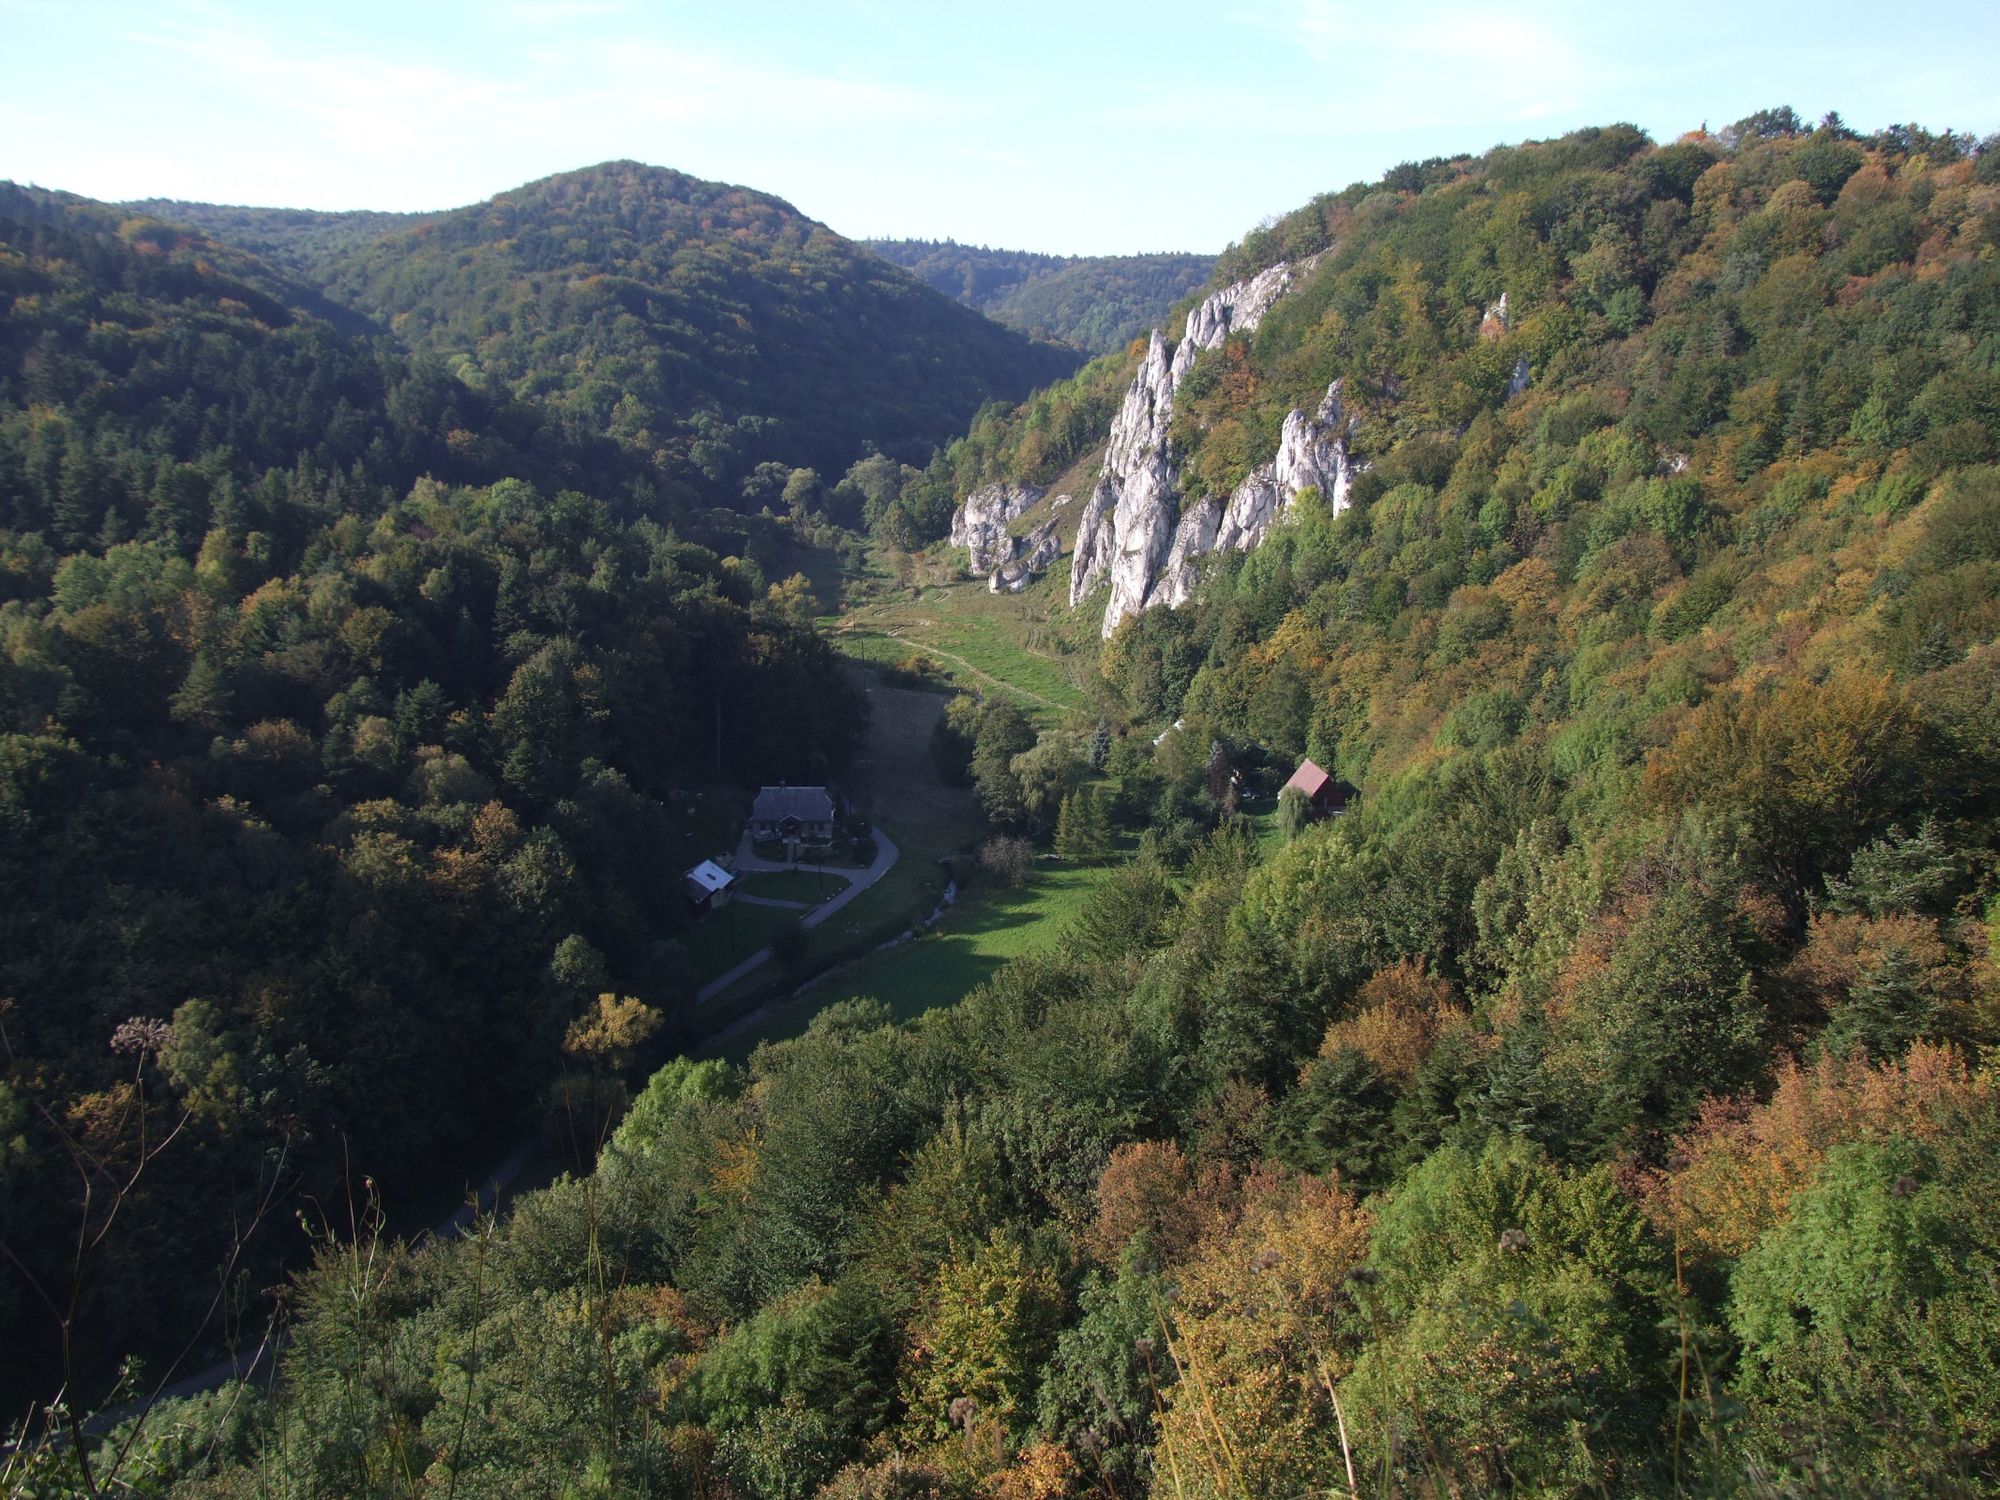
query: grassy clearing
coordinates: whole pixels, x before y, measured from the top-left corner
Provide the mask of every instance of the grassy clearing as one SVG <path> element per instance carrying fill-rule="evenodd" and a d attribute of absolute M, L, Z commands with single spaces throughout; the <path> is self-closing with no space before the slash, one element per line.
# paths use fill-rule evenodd
<path fill-rule="evenodd" d="M 919 653 L 934 658 L 959 689 L 1008 693 L 1035 719 L 1049 724 L 1088 704 L 1082 685 L 1097 658 L 1076 635 L 1075 622 L 1062 603 L 1067 568 L 1059 566 L 1021 595 L 992 595 L 978 580 L 926 587 L 916 596 L 892 589 L 830 625 L 836 645 L 857 660 L 893 663 Z"/>
<path fill-rule="evenodd" d="M 846 882 L 838 877 L 798 871 L 752 873 L 739 878 L 738 890 L 744 894 L 770 899 L 793 901 L 814 907 L 846 887 Z"/>
<path fill-rule="evenodd" d="M 814 874 L 800 871 L 750 873 L 740 878 L 738 888 L 742 893 L 770 899 L 795 901 L 814 907 L 846 888 L 847 882 L 836 876 Z"/>
<path fill-rule="evenodd" d="M 731 1038 L 717 1053 L 740 1063 L 760 1043 L 800 1035 L 816 1012 L 839 1001 L 867 997 L 882 1001 L 900 1021 L 935 1007 L 954 1004 L 1012 958 L 1055 947 L 1077 913 L 1114 866 L 1083 866 L 1043 859 L 1028 884 L 1019 888 L 978 886 L 930 932 L 903 946 L 867 957 L 807 989 L 791 1001 L 773 1007 L 759 1024 Z"/>

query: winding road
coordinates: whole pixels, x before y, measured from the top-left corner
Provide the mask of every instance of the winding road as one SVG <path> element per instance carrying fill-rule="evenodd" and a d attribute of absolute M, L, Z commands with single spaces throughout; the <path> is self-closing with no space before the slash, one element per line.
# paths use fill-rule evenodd
<path fill-rule="evenodd" d="M 859 871 L 846 867 L 788 863 L 763 859 L 754 854 L 748 832 L 743 835 L 735 858 L 737 874 L 794 871 L 832 876 L 847 881 L 847 888 L 801 918 L 803 928 L 815 928 L 881 879 L 900 857 L 900 850 L 878 826 L 872 832 L 876 845 L 876 857 L 868 867 Z M 705 1004 L 771 959 L 774 950 L 767 944 L 696 992 L 695 1004 Z"/>

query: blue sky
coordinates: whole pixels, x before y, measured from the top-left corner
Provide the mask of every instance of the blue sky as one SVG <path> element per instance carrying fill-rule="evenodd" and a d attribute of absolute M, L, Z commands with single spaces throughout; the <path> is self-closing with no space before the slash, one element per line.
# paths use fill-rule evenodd
<path fill-rule="evenodd" d="M 1836 108 L 1858 129 L 1913 119 L 1934 129 L 2000 130 L 2000 5 L 1949 1 L 1906 12 L 1876 4 L 1694 6 L 1393 4 L 1311 0 L 920 4 L 899 0 L 683 4 L 676 0 L 354 0 L 305 7 L 294 0 L 0 0 L 0 176 L 110 199 L 157 196 L 323 208 L 431 209 L 469 203 L 532 178 L 627 156 L 773 192 L 849 236 L 914 236 L 1075 253 L 1217 249 L 1263 219 L 1404 161 L 1628 119 L 1661 138 L 1786 102 L 1811 119 Z"/>

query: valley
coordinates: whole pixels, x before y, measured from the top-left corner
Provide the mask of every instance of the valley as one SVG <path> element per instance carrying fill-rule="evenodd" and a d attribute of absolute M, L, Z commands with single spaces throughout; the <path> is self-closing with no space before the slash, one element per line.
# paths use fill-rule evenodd
<path fill-rule="evenodd" d="M 13 1425 L 0 1476 L 19 1495 L 659 1494 L 706 1500 L 1084 1500 L 1085 1496 L 1990 1494 L 2000 1483 L 2000 343 L 2000 142 L 1780 111 L 1659 139 L 1622 124 L 1400 165 L 1253 226 L 1218 256 L 1069 257 L 844 236 L 772 194 L 623 160 L 563 173 L 440 214 L 324 213 L 0 187 L 0 1395 Z M 276 1380 L 176 1382 L 270 1330 L 285 1346 Z M 501 1158 L 519 1179 L 433 1233 L 458 1190 Z M 736 877 L 727 900 L 682 877 L 708 859 Z"/>

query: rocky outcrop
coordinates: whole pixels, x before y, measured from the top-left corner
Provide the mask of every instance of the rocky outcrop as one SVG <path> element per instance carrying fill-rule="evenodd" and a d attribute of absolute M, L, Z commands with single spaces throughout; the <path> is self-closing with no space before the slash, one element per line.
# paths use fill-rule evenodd
<path fill-rule="evenodd" d="M 1213 498 L 1202 498 L 1183 511 L 1150 602 L 1176 608 L 1190 598 L 1199 579 L 1198 558 L 1214 549 L 1218 527 L 1222 518 L 1222 508 Z"/>
<path fill-rule="evenodd" d="M 1070 603 L 1074 608 L 1101 582 L 1109 565 L 1112 539 L 1111 516 L 1117 500 L 1117 491 L 1107 478 L 1100 476 L 1081 515 L 1072 555 Z"/>
<path fill-rule="evenodd" d="M 1334 381 L 1313 415 L 1294 408 L 1283 426 L 1279 450 L 1272 461 L 1255 469 L 1233 492 L 1216 533 L 1213 547 L 1249 550 L 1260 544 L 1269 528 L 1305 489 L 1317 489 L 1335 514 L 1346 508 L 1357 466 L 1350 457 L 1348 439 L 1353 424 L 1341 401 L 1341 381 Z"/>
<path fill-rule="evenodd" d="M 1046 570 L 1060 554 L 1061 548 L 1057 519 L 1053 516 L 1027 533 L 1021 542 L 1019 561 L 1031 571 L 1038 573 Z M 1070 497 L 1058 496 L 1052 508 L 1058 509 L 1067 503 Z"/>
<path fill-rule="evenodd" d="M 1061 550 L 1057 519 L 1052 516 L 1021 538 L 1009 539 L 1017 555 L 999 563 L 989 575 L 989 591 L 995 593 L 1018 593 L 1053 562 Z M 1054 504 L 1058 507 L 1067 503 L 1070 497 L 1061 495 Z"/>
<path fill-rule="evenodd" d="M 1107 576 L 1112 586 L 1101 632 L 1108 638 L 1122 619 L 1156 602 L 1181 603 L 1195 578 L 1192 560 L 1212 547 L 1222 508 L 1211 503 L 1202 514 L 1180 515 L 1177 467 L 1169 438 L 1174 393 L 1201 351 L 1220 346 L 1232 333 L 1252 330 L 1293 281 L 1293 267 L 1283 263 L 1213 294 L 1189 314 L 1182 340 L 1172 351 L 1157 329 L 1113 423 L 1102 471 L 1079 527 L 1072 572 L 1071 603 L 1078 604 Z"/>
<path fill-rule="evenodd" d="M 952 545 L 967 548 L 972 572 L 987 572 L 1016 556 L 1016 540 L 1008 533 L 1012 522 L 1041 500 L 1045 492 L 1037 486 L 1011 483 L 994 483 L 972 491 L 954 513 L 949 538 Z"/>
<path fill-rule="evenodd" d="M 1189 315 L 1181 344 L 1175 351 L 1172 372 L 1175 385 L 1185 376 L 1199 352 L 1220 346 L 1232 331 L 1254 329 L 1268 310 L 1293 282 L 1293 267 L 1283 261 L 1247 281 L 1237 283 L 1209 297 Z"/>

